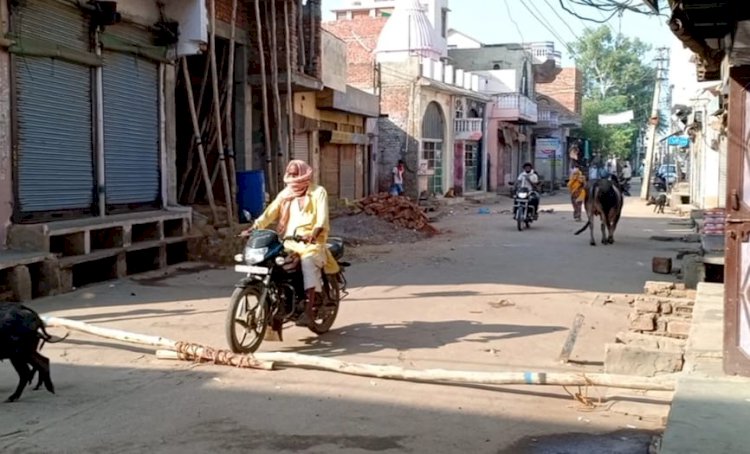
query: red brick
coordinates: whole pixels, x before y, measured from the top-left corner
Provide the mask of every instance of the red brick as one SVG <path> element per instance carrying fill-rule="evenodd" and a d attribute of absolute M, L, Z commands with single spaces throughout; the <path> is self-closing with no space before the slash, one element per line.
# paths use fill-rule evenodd
<path fill-rule="evenodd" d="M 637 314 L 631 313 L 629 316 L 630 325 L 630 329 L 636 331 L 654 331 L 656 326 L 655 325 L 655 314 Z"/>
<path fill-rule="evenodd" d="M 344 41 L 347 46 L 347 53 L 348 67 L 347 82 L 353 86 L 364 89 L 372 89 L 375 85 L 375 57 L 374 53 L 381 32 L 387 20 L 385 17 L 366 17 L 356 17 L 350 20 L 340 20 L 324 23 L 322 27 Z"/>
<path fill-rule="evenodd" d="M 549 83 L 536 85 L 536 92 L 546 95 L 554 99 L 573 112 L 579 115 L 582 113 L 583 79 L 581 71 L 576 68 L 563 68 L 554 81 Z"/>
<path fill-rule="evenodd" d="M 683 336 L 687 337 L 690 333 L 691 323 L 686 321 L 679 321 L 673 320 L 668 322 L 667 329 L 667 333 L 678 336 Z"/>

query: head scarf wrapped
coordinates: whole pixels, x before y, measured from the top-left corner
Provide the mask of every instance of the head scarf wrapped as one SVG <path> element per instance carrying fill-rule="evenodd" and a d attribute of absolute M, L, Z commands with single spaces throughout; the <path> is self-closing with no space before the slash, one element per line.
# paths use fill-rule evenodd
<path fill-rule="evenodd" d="M 277 232 L 282 235 L 285 234 L 290 215 L 291 204 L 295 199 L 305 196 L 309 188 L 312 179 L 313 169 L 305 162 L 301 160 L 291 160 L 287 166 L 284 177 L 285 189 L 278 195 L 281 199 L 281 206 Z M 291 173 L 296 170 L 296 176 L 292 176 Z"/>

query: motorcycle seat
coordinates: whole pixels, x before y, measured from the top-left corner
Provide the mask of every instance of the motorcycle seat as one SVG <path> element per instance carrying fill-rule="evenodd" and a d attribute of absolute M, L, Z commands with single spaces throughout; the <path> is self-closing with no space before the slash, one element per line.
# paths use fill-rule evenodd
<path fill-rule="evenodd" d="M 335 259 L 338 260 L 342 258 L 344 254 L 344 239 L 337 237 L 329 237 L 327 242 L 327 246 L 329 250 Z"/>

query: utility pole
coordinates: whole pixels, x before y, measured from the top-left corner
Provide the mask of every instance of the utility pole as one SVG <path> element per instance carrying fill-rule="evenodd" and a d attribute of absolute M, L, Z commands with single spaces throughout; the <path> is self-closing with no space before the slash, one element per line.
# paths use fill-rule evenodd
<path fill-rule="evenodd" d="M 648 136 L 648 141 L 642 178 L 641 198 L 645 200 L 649 198 L 651 189 L 651 180 L 653 161 L 657 140 L 657 135 L 660 116 L 661 87 L 665 77 L 665 68 L 668 61 L 669 48 L 663 47 L 658 49 L 657 66 L 657 71 L 653 98 L 652 109 L 647 136 Z"/>

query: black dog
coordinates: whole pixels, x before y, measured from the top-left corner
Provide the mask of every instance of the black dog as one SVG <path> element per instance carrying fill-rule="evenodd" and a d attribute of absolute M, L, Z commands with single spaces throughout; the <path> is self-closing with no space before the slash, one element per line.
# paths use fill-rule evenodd
<path fill-rule="evenodd" d="M 0 305 L 0 360 L 9 359 L 20 377 L 16 390 L 5 402 L 14 402 L 20 397 L 27 384 L 31 384 L 35 372 L 39 372 L 39 379 L 36 390 L 43 384 L 48 391 L 54 394 L 54 386 L 51 380 L 49 359 L 38 352 L 44 342 L 56 343 L 62 341 L 65 337 L 61 338 L 52 336 L 46 331 L 44 323 L 35 311 L 19 303 L 5 303 Z"/>
<path fill-rule="evenodd" d="M 649 200 L 646 205 L 654 205 L 654 212 L 664 214 L 664 208 L 667 203 L 667 195 L 663 193 L 657 197 L 651 196 Z"/>

